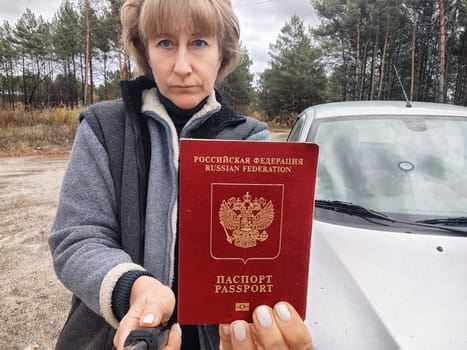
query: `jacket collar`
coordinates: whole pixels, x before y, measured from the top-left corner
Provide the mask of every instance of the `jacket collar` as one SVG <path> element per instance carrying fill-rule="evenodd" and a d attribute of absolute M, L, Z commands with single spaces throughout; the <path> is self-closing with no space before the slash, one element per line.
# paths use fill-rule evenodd
<path fill-rule="evenodd" d="M 154 81 L 144 76 L 141 76 L 133 80 L 124 80 L 120 81 L 120 85 L 122 97 L 125 105 L 128 110 L 132 112 L 137 114 L 141 113 L 142 105 L 142 94 L 144 90 L 148 90 L 157 86 Z"/>
<path fill-rule="evenodd" d="M 213 138 L 224 128 L 228 126 L 233 126 L 245 122 L 246 118 L 235 113 L 233 109 L 229 105 L 222 101 L 221 95 L 215 90 L 215 99 L 221 104 L 221 109 L 208 118 L 191 133 L 190 137 L 201 138 Z M 143 102 L 143 92 L 156 87 L 155 81 L 145 76 L 141 76 L 133 80 L 122 80 L 120 83 L 121 91 L 123 100 L 126 107 L 130 112 L 140 115 L 142 110 Z M 203 113 L 201 111 L 197 113 Z"/>

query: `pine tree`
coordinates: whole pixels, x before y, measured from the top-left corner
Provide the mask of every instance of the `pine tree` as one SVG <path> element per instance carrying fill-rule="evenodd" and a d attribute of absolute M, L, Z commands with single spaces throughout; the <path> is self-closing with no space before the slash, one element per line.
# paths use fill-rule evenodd
<path fill-rule="evenodd" d="M 326 82 L 323 66 L 320 61 L 321 57 L 321 50 L 311 47 L 311 39 L 307 34 L 302 20 L 296 15 L 283 26 L 275 43 L 270 45 L 269 57 L 271 57 L 270 66 L 260 77 L 260 94 L 262 106 L 270 119 L 277 118 L 280 123 L 286 123 L 291 115 L 295 115 L 307 107 L 324 101 L 324 93 Z"/>
<path fill-rule="evenodd" d="M 252 104 L 256 99 L 256 93 L 253 87 L 253 75 L 250 71 L 250 69 L 252 62 L 246 49 L 244 49 L 244 54 L 238 67 L 217 86 L 217 88 L 221 93 L 225 100 L 239 111 L 245 114 L 248 114 Z"/>

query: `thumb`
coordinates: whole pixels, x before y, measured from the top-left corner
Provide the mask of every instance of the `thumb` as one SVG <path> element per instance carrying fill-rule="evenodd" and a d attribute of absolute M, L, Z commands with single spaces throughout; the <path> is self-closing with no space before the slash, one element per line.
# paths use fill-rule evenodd
<path fill-rule="evenodd" d="M 159 313 L 156 313 L 151 311 L 145 310 L 143 313 L 142 317 L 140 319 L 140 326 L 143 327 L 154 327 L 160 324 L 161 322 L 161 316 L 163 316 Z"/>
<path fill-rule="evenodd" d="M 179 325 L 180 324 L 173 324 L 169 332 L 168 341 L 166 345 L 165 350 L 179 350 L 181 346 L 181 329 Z"/>

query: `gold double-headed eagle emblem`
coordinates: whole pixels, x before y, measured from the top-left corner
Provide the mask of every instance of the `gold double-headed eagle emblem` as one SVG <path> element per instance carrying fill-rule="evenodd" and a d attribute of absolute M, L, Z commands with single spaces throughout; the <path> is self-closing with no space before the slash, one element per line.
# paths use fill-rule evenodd
<path fill-rule="evenodd" d="M 227 200 L 223 200 L 220 206 L 219 213 L 219 220 L 225 231 L 227 242 L 241 248 L 248 248 L 255 247 L 258 241 L 263 241 L 267 240 L 269 235 L 266 230 L 272 223 L 274 219 L 274 207 L 272 202 L 267 200 L 262 197 L 253 199 L 247 191 L 243 196 L 242 201 L 240 198 L 232 197 Z"/>

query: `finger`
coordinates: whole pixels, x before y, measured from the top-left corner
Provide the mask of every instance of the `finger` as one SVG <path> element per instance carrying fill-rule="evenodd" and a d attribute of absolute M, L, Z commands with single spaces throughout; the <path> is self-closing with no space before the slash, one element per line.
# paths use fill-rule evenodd
<path fill-rule="evenodd" d="M 132 330 L 138 328 L 138 318 L 136 317 L 132 317 L 130 313 L 128 313 L 121 321 L 114 337 L 114 345 L 117 349 L 121 349 L 124 347 L 124 343 L 126 339 Z"/>
<path fill-rule="evenodd" d="M 140 314 L 140 327 L 155 327 L 169 320 L 173 312 L 175 305 L 175 298 L 172 290 L 167 286 L 160 286 L 154 293 L 148 294 L 145 298 L 141 307 L 142 310 Z"/>
<path fill-rule="evenodd" d="M 118 328 L 114 338 L 114 343 L 117 349 L 122 348 L 126 339 L 132 330 L 139 328 L 146 328 L 158 326 L 160 318 L 155 315 L 160 315 L 160 313 L 154 313 L 151 311 L 147 311 L 144 313 L 145 308 L 147 308 L 143 299 L 135 301 L 128 311 L 126 315 L 121 320 Z"/>
<path fill-rule="evenodd" d="M 181 347 L 181 340 L 182 342 L 181 335 L 181 330 L 179 324 L 174 324 L 170 329 L 168 337 L 168 341 L 166 347 L 165 345 L 165 350 L 179 350 Z"/>
<path fill-rule="evenodd" d="M 275 322 L 274 318 L 272 314 L 272 309 L 268 306 L 263 305 L 257 307 L 254 311 L 253 315 L 253 319 L 255 338 L 259 344 L 261 346 L 265 349 L 283 349 L 286 347 L 286 343 L 283 337 L 279 328 Z"/>
<path fill-rule="evenodd" d="M 135 313 L 139 313 L 139 327 L 154 327 L 169 320 L 175 306 L 175 296 L 171 288 L 163 284 L 155 278 L 148 276 L 139 276 L 134 282 L 131 288 L 130 301 L 130 313 L 133 309 Z"/>
<path fill-rule="evenodd" d="M 279 302 L 274 306 L 273 313 L 275 321 L 286 343 L 291 350 L 312 350 L 313 346 L 312 339 L 307 327 L 293 306 L 286 302 Z"/>
<path fill-rule="evenodd" d="M 235 321 L 230 325 L 231 341 L 231 349 L 236 350 L 252 350 L 256 349 L 252 335 L 250 329 L 250 327 L 247 322 L 243 321 Z M 228 349 L 223 349 L 226 350 Z"/>
<path fill-rule="evenodd" d="M 172 300 L 172 292 L 170 289 L 164 293 L 161 292 L 149 295 L 146 297 L 144 305 L 142 305 L 142 311 L 140 315 L 140 327 L 155 327 L 169 320 L 174 308 L 174 303 Z"/>
<path fill-rule="evenodd" d="M 220 324 L 219 326 L 220 346 L 220 350 L 233 350 L 233 348 L 231 338 L 231 329 L 229 324 Z"/>

